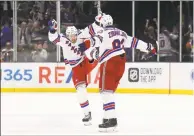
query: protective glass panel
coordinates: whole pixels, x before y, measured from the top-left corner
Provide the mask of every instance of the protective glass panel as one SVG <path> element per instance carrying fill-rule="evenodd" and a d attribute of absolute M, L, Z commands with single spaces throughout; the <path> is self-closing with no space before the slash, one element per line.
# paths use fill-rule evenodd
<path fill-rule="evenodd" d="M 0 61 L 3 62 L 12 62 L 13 60 L 14 53 L 13 44 L 13 13 L 13 2 L 11 1 L 0 1 L 0 10 L 1 16 L 0 14 L 1 26 L 1 34 L 0 38 L 1 44 L 1 52 L 0 57 L 1 55 Z"/>
<path fill-rule="evenodd" d="M 135 38 L 136 36 L 137 40 L 140 40 L 144 42 L 144 44 L 152 44 L 156 49 L 157 47 L 157 14 L 158 12 L 157 1 L 135 1 Z M 144 62 L 148 61 L 149 62 L 153 62 L 157 61 L 157 56 L 153 56 L 141 51 L 142 50 L 135 49 L 135 61 L 140 62 Z M 140 44 L 139 46 L 141 46 Z"/>
<path fill-rule="evenodd" d="M 194 59 L 194 46 L 193 39 L 194 41 L 193 28 L 193 1 L 183 1 L 183 5 L 182 5 L 183 7 L 182 14 L 184 18 L 183 25 L 183 31 L 182 36 L 183 34 L 182 41 L 182 61 L 185 62 L 192 62 L 194 61 L 193 57 Z"/>
<path fill-rule="evenodd" d="M 179 60 L 179 54 L 180 44 L 179 40 L 180 36 L 180 2 L 178 1 L 161 1 L 160 4 L 160 25 L 159 44 L 159 58 L 160 62 L 178 62 Z"/>
<path fill-rule="evenodd" d="M 17 4 L 17 26 L 18 24 L 17 33 L 17 47 L 18 45 L 17 52 L 17 61 L 20 62 L 56 62 L 56 46 L 52 44 L 52 43 L 48 41 L 48 21 L 53 18 L 56 18 L 56 2 L 52 1 L 18 1 Z"/>

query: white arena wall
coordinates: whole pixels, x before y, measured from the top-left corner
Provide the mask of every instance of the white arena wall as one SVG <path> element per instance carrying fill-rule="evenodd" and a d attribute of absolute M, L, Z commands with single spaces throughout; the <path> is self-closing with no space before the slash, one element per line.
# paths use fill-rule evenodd
<path fill-rule="evenodd" d="M 116 93 L 137 93 L 160 94 L 183 94 L 194 95 L 194 63 L 126 63 L 126 67 L 125 72 L 121 80 Z M 71 68 L 67 66 L 63 63 L 1 63 L 1 92 L 75 92 L 71 77 L 72 75 Z M 99 72 L 98 66 L 88 75 L 89 81 L 88 92 L 98 92 Z"/>

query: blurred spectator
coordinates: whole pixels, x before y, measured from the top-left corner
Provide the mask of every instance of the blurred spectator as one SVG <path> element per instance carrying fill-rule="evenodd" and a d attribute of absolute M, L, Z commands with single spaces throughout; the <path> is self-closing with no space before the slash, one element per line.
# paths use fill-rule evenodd
<path fill-rule="evenodd" d="M 158 27 L 157 23 L 157 19 L 155 18 L 153 18 L 151 22 L 148 18 L 146 21 L 146 23 L 144 31 L 144 38 L 142 38 L 145 42 L 150 43 L 155 47 L 158 52 L 158 47 L 157 36 L 158 38 L 157 33 L 157 25 Z M 143 60 L 146 61 L 157 61 L 157 56 L 153 56 L 152 58 L 140 60 L 143 61 Z M 141 52 L 141 59 L 142 57 L 144 58 L 147 54 Z"/>
<path fill-rule="evenodd" d="M 180 35 L 179 37 L 179 30 L 178 26 L 173 26 L 172 31 L 169 35 L 170 37 L 171 44 L 172 48 L 174 48 L 177 52 L 178 54 L 180 46 L 179 39 Z"/>
<path fill-rule="evenodd" d="M 43 46 L 41 42 L 39 42 L 36 48 L 36 45 L 35 47 L 35 51 L 32 51 L 32 60 L 35 62 L 46 62 L 48 57 L 48 54 L 46 50 L 42 48 L 44 47 Z"/>
<path fill-rule="evenodd" d="M 1 51 L 0 54 L 0 62 L 3 62 L 3 55 Z"/>
<path fill-rule="evenodd" d="M 183 61 L 189 62 L 193 62 L 194 58 L 194 41 L 193 43 L 194 36 L 192 31 L 192 27 L 190 26 L 191 31 L 187 34 L 183 35 L 185 36 L 185 39 L 187 39 L 186 46 L 185 44 L 186 51 L 184 52 L 186 52 L 183 56 Z"/>
<path fill-rule="evenodd" d="M 1 53 L 1 57 L 3 62 L 12 62 L 13 60 L 13 51 L 14 51 L 12 47 L 11 42 L 6 42 L 6 45 L 4 49 L 2 49 Z"/>
<path fill-rule="evenodd" d="M 28 28 L 27 27 L 27 23 L 26 22 L 22 22 L 20 26 L 19 28 L 18 26 L 18 44 L 22 46 L 27 46 L 30 42 L 30 38 L 31 40 L 30 36 L 31 37 L 28 32 L 27 30 Z"/>
<path fill-rule="evenodd" d="M 32 36 L 31 34 L 33 43 L 34 41 L 38 41 L 43 39 L 46 38 L 46 34 L 44 38 L 43 35 L 41 33 L 41 29 L 40 22 L 39 21 L 35 21 L 33 24 L 32 29 Z"/>
<path fill-rule="evenodd" d="M 178 61 L 178 55 L 179 55 L 178 51 L 174 48 L 173 49 L 172 42 L 173 41 L 174 41 L 178 40 L 178 36 L 179 37 L 175 27 L 174 28 L 173 32 L 171 33 L 168 31 L 166 27 L 162 27 L 161 32 L 159 38 L 159 51 L 160 61 L 165 62 L 174 62 Z M 177 46 L 177 44 L 174 45 Z"/>
<path fill-rule="evenodd" d="M 41 28 L 41 32 L 46 35 L 48 32 L 48 23 L 50 19 L 51 19 L 49 14 L 46 12 L 44 15 L 43 20 L 41 20 L 41 26 L 42 24 Z"/>
<path fill-rule="evenodd" d="M 45 1 L 36 1 L 36 5 L 38 8 L 40 13 L 44 13 L 45 11 Z"/>
<path fill-rule="evenodd" d="M 46 50 L 48 49 L 48 42 L 46 41 L 44 41 L 42 48 Z"/>
<path fill-rule="evenodd" d="M 83 8 L 84 1 L 76 1 L 76 7 L 79 13 L 80 12 L 84 12 L 84 6 Z"/>
<path fill-rule="evenodd" d="M 147 19 L 146 20 L 145 26 L 142 33 L 141 29 L 137 29 L 137 37 L 145 42 L 149 44 L 152 44 L 156 49 L 157 51 L 158 49 L 157 34 L 157 19 L 155 18 L 151 19 L 153 20 Z M 135 61 L 139 61 L 143 62 L 147 61 L 151 62 L 149 61 L 157 61 L 157 56 L 148 57 L 148 54 L 140 51 L 139 50 L 135 50 Z"/>
<path fill-rule="evenodd" d="M 61 7 L 61 19 L 62 19 L 64 23 L 71 23 L 75 22 L 75 11 L 72 7 L 72 6 L 71 2 L 67 1 L 63 1 L 65 2 L 62 2 Z"/>
<path fill-rule="evenodd" d="M 7 41 L 8 41 L 12 42 L 13 38 L 13 31 L 8 22 L 5 22 L 5 23 L 2 28 L 1 31 L 1 48 L 4 48 Z"/>
<path fill-rule="evenodd" d="M 7 22 L 8 22 L 10 26 L 11 23 L 10 18 L 13 17 L 12 14 L 13 6 L 12 5 L 12 1 L 3 1 L 1 2 L 0 3 L 0 7 L 1 17 L 0 15 L 1 24 L 4 25 L 6 21 Z"/>
<path fill-rule="evenodd" d="M 30 12 L 30 17 L 31 17 L 33 21 L 39 21 L 43 19 L 42 15 L 43 14 L 39 12 L 40 8 L 36 5 L 35 4 Z"/>
<path fill-rule="evenodd" d="M 155 27 L 151 24 L 150 26 L 149 22 L 150 24 L 150 20 L 148 19 L 147 18 L 144 32 L 144 34 L 146 37 L 147 38 L 146 41 L 153 44 L 156 44 L 157 38 L 157 28 L 153 28 Z M 157 26 L 157 19 L 155 18 L 152 20 L 154 21 L 156 26 Z"/>
<path fill-rule="evenodd" d="M 20 62 L 32 62 L 32 58 L 30 54 L 31 53 L 29 48 L 26 46 L 18 45 L 17 52 L 17 60 Z"/>
<path fill-rule="evenodd" d="M 6 12 L 8 9 L 8 5 L 6 1 L 5 0 L 3 4 L 3 8 Z"/>

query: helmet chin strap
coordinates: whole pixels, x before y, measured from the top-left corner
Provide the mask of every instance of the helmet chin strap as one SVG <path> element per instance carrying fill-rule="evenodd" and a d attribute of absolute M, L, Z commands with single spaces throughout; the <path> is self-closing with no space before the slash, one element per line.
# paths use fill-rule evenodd
<path fill-rule="evenodd" d="M 99 26 L 100 26 L 100 22 L 95 21 L 95 24 Z"/>
<path fill-rule="evenodd" d="M 103 27 L 104 27 L 102 23 L 99 22 L 100 26 Z"/>
<path fill-rule="evenodd" d="M 99 22 L 95 21 L 95 24 L 101 27 L 104 27 L 102 26 L 104 25 Z"/>

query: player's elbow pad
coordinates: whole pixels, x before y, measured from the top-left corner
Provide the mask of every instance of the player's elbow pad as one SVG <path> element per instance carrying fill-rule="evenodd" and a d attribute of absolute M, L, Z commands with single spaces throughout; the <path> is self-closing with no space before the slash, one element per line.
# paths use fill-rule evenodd
<path fill-rule="evenodd" d="M 85 52 L 86 57 L 90 60 L 94 59 L 97 60 L 98 56 L 98 52 L 96 48 L 94 47 L 90 47 L 92 48 L 87 49 Z"/>
<path fill-rule="evenodd" d="M 97 49 L 96 48 L 92 50 L 92 58 L 96 60 L 98 59 L 99 54 Z"/>

